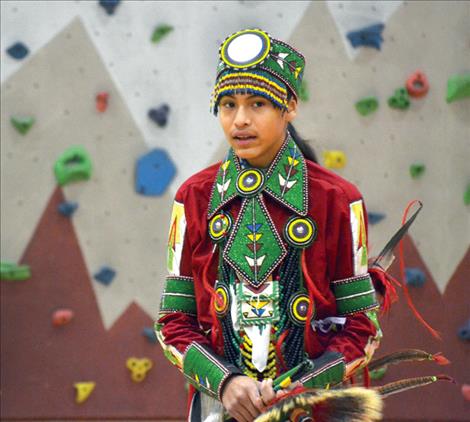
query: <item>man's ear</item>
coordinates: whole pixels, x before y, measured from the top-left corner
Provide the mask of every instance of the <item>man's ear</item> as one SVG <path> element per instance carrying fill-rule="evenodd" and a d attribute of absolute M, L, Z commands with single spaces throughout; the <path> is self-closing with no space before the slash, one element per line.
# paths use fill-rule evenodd
<path fill-rule="evenodd" d="M 287 122 L 290 122 L 294 120 L 297 114 L 298 104 L 297 105 L 297 100 L 293 97 L 289 100 L 288 105 L 288 107 L 286 117 Z"/>

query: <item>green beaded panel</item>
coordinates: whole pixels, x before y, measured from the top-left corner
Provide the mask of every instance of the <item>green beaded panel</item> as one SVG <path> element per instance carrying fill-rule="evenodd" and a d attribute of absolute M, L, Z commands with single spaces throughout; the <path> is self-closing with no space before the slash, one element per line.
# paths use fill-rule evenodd
<path fill-rule="evenodd" d="M 236 183 L 238 172 L 238 160 L 232 148 L 230 149 L 226 158 L 219 168 L 215 182 L 212 189 L 208 210 L 208 218 L 211 218 L 215 213 L 218 210 L 226 203 L 238 195 L 236 188 Z"/>
<path fill-rule="evenodd" d="M 185 354 L 183 364 L 183 372 L 189 382 L 199 390 L 209 395 L 214 398 L 219 398 L 219 389 L 223 381 L 231 372 L 221 364 L 214 355 L 210 353 L 205 349 L 196 343 L 192 343 L 188 348 Z"/>
<path fill-rule="evenodd" d="M 307 196 L 308 192 L 307 176 L 307 172 L 305 160 L 301 152 L 293 139 L 289 137 L 288 142 L 284 144 L 282 148 L 277 155 L 268 172 L 265 191 L 289 208 L 299 214 L 305 216 L 308 210 Z"/>
<path fill-rule="evenodd" d="M 175 312 L 182 312 L 194 315 L 197 313 L 196 302 L 194 292 L 194 285 L 192 277 L 174 276 L 167 276 L 166 282 L 160 305 L 160 314 Z"/>
<path fill-rule="evenodd" d="M 346 279 L 332 282 L 333 291 L 336 298 L 337 309 L 338 315 L 342 316 L 375 308 L 379 306 L 376 297 L 374 288 L 369 274 L 364 274 L 364 275 L 353 277 Z"/>
<path fill-rule="evenodd" d="M 242 274 L 249 283 L 256 287 L 263 283 L 287 253 L 286 249 L 275 227 L 263 202 L 260 193 L 258 196 L 244 199 L 239 215 L 224 250 L 223 257 L 238 273 Z"/>

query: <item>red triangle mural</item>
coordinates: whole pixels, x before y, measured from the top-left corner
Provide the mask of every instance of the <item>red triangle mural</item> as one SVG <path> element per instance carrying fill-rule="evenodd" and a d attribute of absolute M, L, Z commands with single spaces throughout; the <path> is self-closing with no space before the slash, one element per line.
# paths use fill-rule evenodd
<path fill-rule="evenodd" d="M 1 283 L 1 419 L 65 419 L 92 418 L 101 420 L 110 418 L 125 419 L 184 419 L 186 411 L 186 395 L 183 378 L 164 356 L 159 345 L 150 343 L 142 334 L 143 327 L 153 325 L 152 318 L 133 302 L 108 332 L 103 326 L 90 279 L 71 221 L 58 213 L 57 206 L 65 200 L 62 191 L 58 186 L 52 197 L 20 262 L 31 266 L 32 278 L 26 281 Z M 154 365 L 143 382 L 137 383 L 131 380 L 125 361 L 131 356 L 151 358 Z M 96 381 L 96 387 L 86 402 L 76 405 L 74 383 L 80 381 Z M 74 320 L 62 327 L 53 327 L 51 320 L 54 309 L 66 307 L 75 311 Z"/>
<path fill-rule="evenodd" d="M 184 419 L 186 412 L 186 397 L 183 378 L 164 356 L 159 346 L 149 343 L 142 333 L 143 327 L 152 325 L 152 318 L 133 302 L 109 331 L 104 330 L 88 272 L 71 221 L 57 212 L 57 205 L 65 200 L 61 189 L 57 187 L 20 262 L 31 266 L 33 277 L 25 282 L 1 282 L 1 419 L 154 419 Z M 381 318 L 385 338 L 376 356 L 406 348 L 420 348 L 432 353 L 441 352 L 452 361 L 452 365 L 440 367 L 430 362 L 391 366 L 380 384 L 414 376 L 447 373 L 461 384 L 438 383 L 416 390 L 406 392 L 386 399 L 385 417 L 389 421 L 466 421 L 470 412 L 470 402 L 465 401 L 459 389 L 462 383 L 470 384 L 470 345 L 457 338 L 457 331 L 470 317 L 470 249 L 456 270 L 443 296 L 439 291 L 410 237 L 405 239 L 406 266 L 423 268 L 428 279 L 423 288 L 410 289 L 414 303 L 427 321 L 441 332 L 443 341 L 435 340 L 414 317 L 403 298 L 393 306 L 390 314 Z M 124 362 L 130 356 L 151 358 L 154 364 L 143 383 L 133 383 Z M 80 405 L 75 403 L 74 383 L 80 381 L 96 381 L 96 387 L 87 401 Z M 53 310 L 63 307 L 74 309 L 75 316 L 71 323 L 63 327 L 53 327 L 51 320 Z M 398 277 L 398 264 L 393 264 L 392 275 Z"/>

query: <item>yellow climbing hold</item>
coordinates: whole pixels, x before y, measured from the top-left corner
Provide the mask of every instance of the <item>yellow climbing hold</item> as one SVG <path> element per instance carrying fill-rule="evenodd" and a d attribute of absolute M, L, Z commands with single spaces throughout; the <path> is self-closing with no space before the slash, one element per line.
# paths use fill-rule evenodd
<path fill-rule="evenodd" d="M 87 400 L 91 393 L 94 389 L 96 384 L 95 382 L 78 382 L 73 385 L 77 389 L 76 394 L 76 403 L 82 403 Z"/>
<path fill-rule="evenodd" d="M 131 376 L 132 380 L 136 382 L 140 382 L 144 380 L 148 371 L 152 368 L 153 364 L 151 360 L 147 358 L 137 359 L 139 358 L 131 357 L 127 359 L 126 366 L 131 372 Z"/>
<path fill-rule="evenodd" d="M 323 153 L 325 167 L 332 169 L 337 169 L 345 167 L 347 161 L 345 153 L 343 151 L 335 150 L 328 150 Z"/>

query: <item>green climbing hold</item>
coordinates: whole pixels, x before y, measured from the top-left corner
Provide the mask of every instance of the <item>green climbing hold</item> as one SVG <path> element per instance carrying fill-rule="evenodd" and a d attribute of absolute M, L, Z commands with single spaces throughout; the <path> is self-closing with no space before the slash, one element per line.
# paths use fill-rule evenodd
<path fill-rule="evenodd" d="M 82 180 L 88 180 L 91 176 L 92 166 L 90 157 L 86 150 L 80 146 L 73 146 L 65 151 L 57 160 L 54 166 L 54 170 L 57 181 L 61 186 L 73 181 Z"/>
<path fill-rule="evenodd" d="M 29 131 L 33 124 L 34 124 L 35 120 L 33 117 L 29 116 L 13 116 L 12 115 L 11 120 L 12 125 L 16 128 L 18 132 L 24 135 L 25 134 Z"/>
<path fill-rule="evenodd" d="M 466 190 L 464 194 L 464 201 L 465 205 L 470 205 L 470 184 L 468 184 Z"/>
<path fill-rule="evenodd" d="M 160 24 L 162 25 L 157 26 L 154 31 L 152 35 L 151 41 L 154 43 L 157 43 L 169 33 L 174 30 L 173 26 L 165 24 Z"/>
<path fill-rule="evenodd" d="M 395 90 L 394 95 L 389 98 L 388 101 L 389 106 L 392 108 L 404 110 L 410 107 L 410 103 L 408 91 L 404 88 L 399 88 Z"/>
<path fill-rule="evenodd" d="M 0 262 L 0 279 L 7 281 L 16 281 L 30 279 L 31 275 L 30 267 L 27 265 L 18 265 L 14 263 L 6 262 Z"/>
<path fill-rule="evenodd" d="M 457 100 L 470 97 L 470 72 L 462 75 L 455 75 L 448 79 L 447 86 L 447 94 L 446 98 L 447 104 Z"/>
<path fill-rule="evenodd" d="M 376 97 L 370 96 L 368 97 L 362 98 L 362 99 L 356 102 L 355 106 L 357 110 L 360 115 L 365 116 L 371 114 L 377 110 L 379 105 L 378 99 Z"/>
<path fill-rule="evenodd" d="M 387 369 L 387 367 L 382 367 L 375 370 L 370 371 L 369 374 L 370 379 L 375 380 L 380 380 L 385 376 Z"/>
<path fill-rule="evenodd" d="M 415 163 L 410 166 L 410 174 L 413 179 L 416 179 L 420 177 L 424 174 L 426 167 L 423 163 Z"/>
<path fill-rule="evenodd" d="M 303 79 L 301 83 L 300 89 L 299 92 L 299 97 L 301 101 L 306 102 L 309 100 L 309 96 L 308 85 L 305 79 Z"/>

